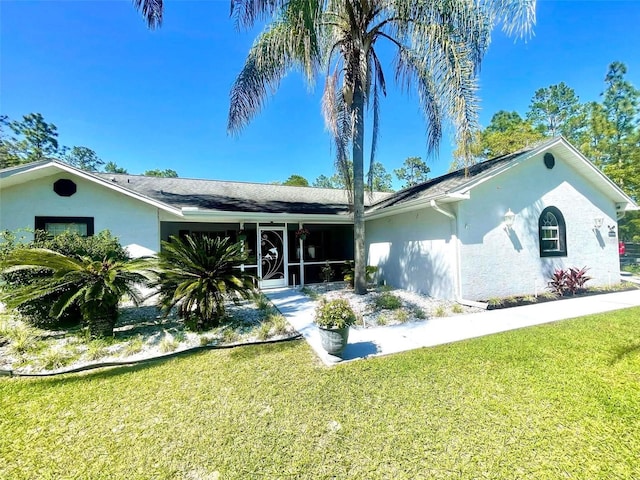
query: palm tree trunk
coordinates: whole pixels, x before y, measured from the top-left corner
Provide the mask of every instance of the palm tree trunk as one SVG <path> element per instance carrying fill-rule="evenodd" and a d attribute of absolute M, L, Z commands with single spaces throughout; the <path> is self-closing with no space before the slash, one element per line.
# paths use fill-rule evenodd
<path fill-rule="evenodd" d="M 363 166 L 364 156 L 363 152 L 364 142 L 364 94 L 360 82 L 356 81 L 354 90 L 352 107 L 355 119 L 352 157 L 353 155 L 353 172 L 354 176 L 353 187 L 354 231 L 354 253 L 355 257 L 354 276 L 354 290 L 356 294 L 364 294 L 367 292 L 366 273 L 365 231 L 364 212 L 364 170 Z"/>
<path fill-rule="evenodd" d="M 113 336 L 116 320 L 113 316 L 104 314 L 97 317 L 91 319 L 87 322 L 90 336 L 92 339 L 99 338 L 104 338 Z"/>
<path fill-rule="evenodd" d="M 114 333 L 114 329 L 118 316 L 118 312 L 117 303 L 105 301 L 104 304 L 99 304 L 97 307 L 95 303 L 86 306 L 83 310 L 83 316 L 88 327 L 89 333 L 91 338 L 101 338 L 112 337 Z"/>

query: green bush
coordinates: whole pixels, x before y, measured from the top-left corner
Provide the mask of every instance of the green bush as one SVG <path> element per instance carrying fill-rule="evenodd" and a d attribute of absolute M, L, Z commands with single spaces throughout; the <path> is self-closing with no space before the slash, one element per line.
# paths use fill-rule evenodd
<path fill-rule="evenodd" d="M 383 292 L 375 298 L 375 305 L 377 309 L 395 310 L 401 308 L 402 304 L 401 299 L 389 292 Z"/>
<path fill-rule="evenodd" d="M 354 286 L 355 264 L 354 261 L 346 261 L 343 270 L 343 277 L 344 281 L 348 283 L 351 288 L 355 287 Z M 373 282 L 374 275 L 378 270 L 378 266 L 371 266 L 369 265 L 365 267 L 366 275 L 366 279 L 367 283 Z"/>
<path fill-rule="evenodd" d="M 315 323 L 319 326 L 325 328 L 344 328 L 355 324 L 356 320 L 356 315 L 346 299 L 336 299 L 329 301 L 323 299 L 316 309 L 315 314 Z"/>

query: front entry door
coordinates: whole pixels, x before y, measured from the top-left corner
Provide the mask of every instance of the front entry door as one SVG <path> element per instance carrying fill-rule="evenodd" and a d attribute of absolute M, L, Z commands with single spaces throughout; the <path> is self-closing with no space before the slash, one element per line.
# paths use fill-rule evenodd
<path fill-rule="evenodd" d="M 282 287 L 287 285 L 287 278 L 286 237 L 284 228 L 272 227 L 267 228 L 259 228 L 259 255 L 258 262 L 260 282 L 260 288 L 269 288 Z"/>

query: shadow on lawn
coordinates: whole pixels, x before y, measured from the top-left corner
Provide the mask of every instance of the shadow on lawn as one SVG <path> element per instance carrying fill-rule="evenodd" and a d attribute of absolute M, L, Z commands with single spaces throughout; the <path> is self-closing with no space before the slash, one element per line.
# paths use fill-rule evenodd
<path fill-rule="evenodd" d="M 640 354 L 640 342 L 636 342 L 628 345 L 619 347 L 616 349 L 616 353 L 613 359 L 611 360 L 610 365 L 612 365 L 621 361 L 627 357 L 637 354 Z"/>

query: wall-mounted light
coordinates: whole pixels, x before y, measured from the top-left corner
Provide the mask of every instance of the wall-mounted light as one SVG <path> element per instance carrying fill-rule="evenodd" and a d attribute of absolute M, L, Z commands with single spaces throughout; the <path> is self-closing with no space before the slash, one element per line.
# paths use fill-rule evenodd
<path fill-rule="evenodd" d="M 505 212 L 504 219 L 504 224 L 507 229 L 511 229 L 514 223 L 516 215 L 513 211 L 512 213 L 510 207 L 506 213 Z"/>
<path fill-rule="evenodd" d="M 594 227 L 595 229 L 599 229 L 602 227 L 604 219 L 602 218 L 604 217 L 594 217 L 593 221 L 594 223 Z"/>

